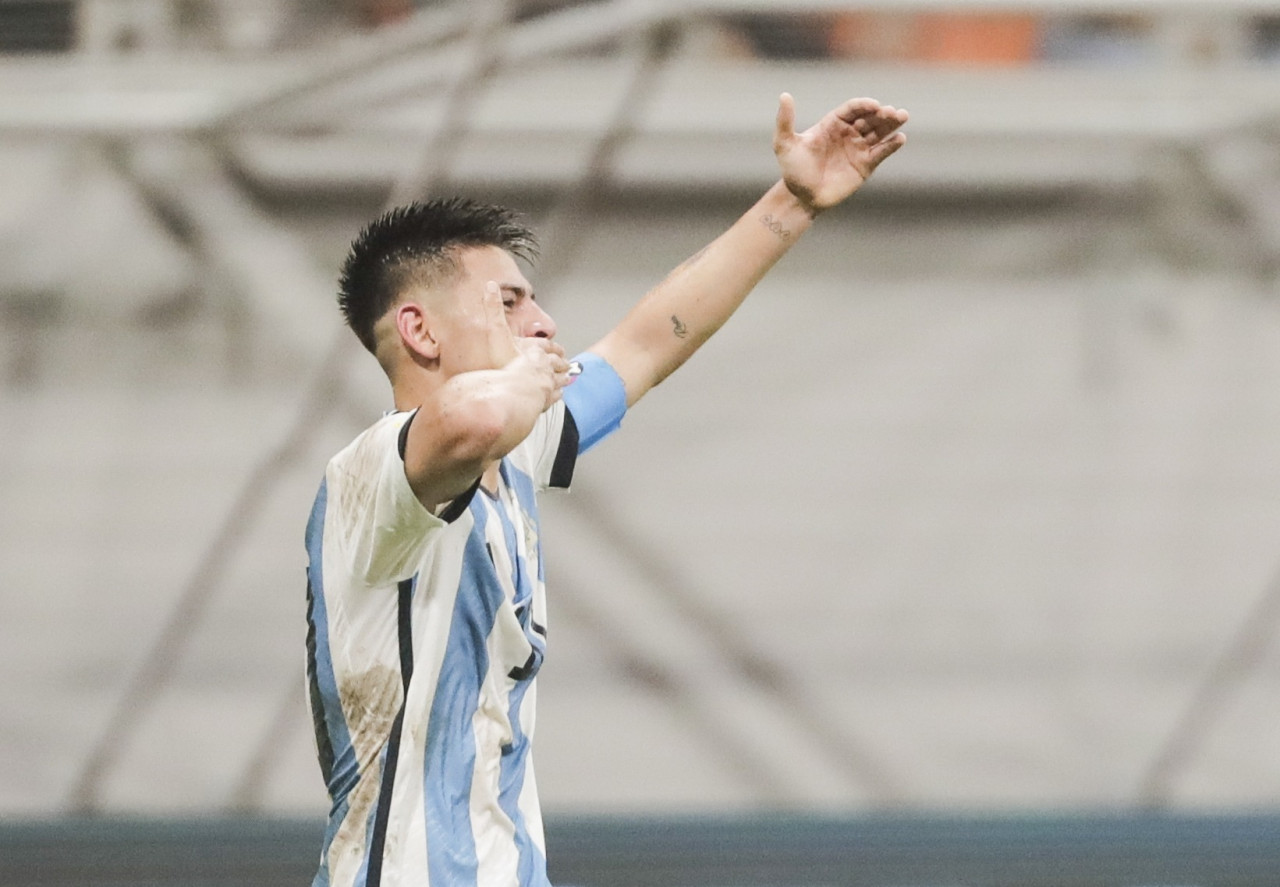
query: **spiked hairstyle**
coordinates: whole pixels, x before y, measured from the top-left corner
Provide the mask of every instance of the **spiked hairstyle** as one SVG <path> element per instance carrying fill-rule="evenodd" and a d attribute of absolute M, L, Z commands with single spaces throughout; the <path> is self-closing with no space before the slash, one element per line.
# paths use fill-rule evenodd
<path fill-rule="evenodd" d="M 390 210 L 366 226 L 353 243 L 340 273 L 338 303 L 347 323 L 370 353 L 376 350 L 374 327 L 408 285 L 440 285 L 459 273 L 458 251 L 470 247 L 497 246 L 530 263 L 537 256 L 537 244 L 532 231 L 519 221 L 513 210 L 456 197 L 411 204 Z"/>

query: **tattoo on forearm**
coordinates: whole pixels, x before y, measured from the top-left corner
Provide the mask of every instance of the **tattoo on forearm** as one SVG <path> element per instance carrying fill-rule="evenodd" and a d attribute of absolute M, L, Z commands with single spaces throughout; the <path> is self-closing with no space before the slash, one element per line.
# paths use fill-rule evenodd
<path fill-rule="evenodd" d="M 789 240 L 792 235 L 790 231 L 784 227 L 782 223 L 774 218 L 771 214 L 765 214 L 761 220 L 762 224 L 782 240 Z"/>
<path fill-rule="evenodd" d="M 688 334 L 688 328 L 676 315 L 672 315 L 671 320 L 673 323 L 673 331 L 675 336 L 679 338 L 685 338 Z"/>

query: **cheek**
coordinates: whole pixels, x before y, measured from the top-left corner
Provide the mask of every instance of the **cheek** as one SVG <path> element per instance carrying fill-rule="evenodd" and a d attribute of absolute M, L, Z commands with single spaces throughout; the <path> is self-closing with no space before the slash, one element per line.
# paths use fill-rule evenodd
<path fill-rule="evenodd" d="M 450 331 L 451 335 L 442 343 L 442 355 L 447 353 L 451 361 L 468 367 L 482 360 L 485 354 L 487 345 L 487 332 L 483 324 L 469 321 L 457 325 Z"/>
<path fill-rule="evenodd" d="M 507 324 L 513 335 L 519 337 L 525 334 L 525 330 L 529 323 L 529 314 L 522 306 L 507 310 L 506 316 Z"/>

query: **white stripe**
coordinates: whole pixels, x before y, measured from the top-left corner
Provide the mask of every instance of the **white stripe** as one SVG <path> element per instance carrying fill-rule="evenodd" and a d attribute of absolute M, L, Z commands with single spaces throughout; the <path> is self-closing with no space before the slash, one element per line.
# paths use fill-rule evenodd
<path fill-rule="evenodd" d="M 462 570 L 465 550 L 463 546 L 443 545 L 437 547 L 432 573 L 439 579 L 431 593 L 420 585 L 411 608 L 415 658 L 396 775 L 396 785 L 388 828 L 388 851 L 396 834 L 395 853 L 388 853 L 383 869 L 383 887 L 398 884 L 427 884 L 429 848 L 427 842 L 424 787 L 425 751 L 429 714 L 433 705 L 448 641 Z M 474 525 L 474 517 L 467 511 L 447 531 L 467 536 Z"/>
<path fill-rule="evenodd" d="M 519 859 L 513 823 L 500 808 L 498 791 L 501 765 L 501 746 L 507 738 L 500 722 L 495 717 L 494 706 L 499 702 L 490 691 L 498 675 L 491 669 L 487 681 L 483 699 L 473 719 L 473 731 L 477 752 L 470 800 L 471 822 L 478 860 L 477 887 L 504 887 L 516 883 Z"/>
<path fill-rule="evenodd" d="M 531 750 L 526 761 L 524 783 L 519 796 L 518 805 L 532 841 L 545 858 L 546 854 L 545 839 L 534 767 L 534 757 Z M 531 743 L 534 736 L 537 686 L 536 677 L 528 689 L 522 704 L 520 713 L 522 728 Z"/>

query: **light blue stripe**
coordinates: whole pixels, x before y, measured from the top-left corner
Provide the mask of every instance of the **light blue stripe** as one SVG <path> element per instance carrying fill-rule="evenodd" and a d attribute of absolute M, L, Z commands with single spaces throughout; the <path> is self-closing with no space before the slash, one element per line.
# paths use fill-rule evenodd
<path fill-rule="evenodd" d="M 520 589 L 525 591 L 527 600 L 520 600 L 525 607 L 521 612 L 521 626 L 525 631 L 525 637 L 538 653 L 538 662 L 534 662 L 534 674 L 538 673 L 547 650 L 547 641 L 532 628 L 532 597 L 534 593 L 534 583 L 529 578 L 529 558 L 517 559 L 516 530 L 503 514 L 503 529 L 507 535 L 507 546 L 513 560 L 520 564 Z M 538 583 L 543 582 L 543 539 L 541 535 L 541 523 L 538 513 L 538 496 L 534 492 L 534 480 L 518 468 L 503 462 L 503 473 L 508 485 L 516 495 L 516 503 L 534 525 L 534 535 L 538 542 L 538 550 L 532 553 L 538 566 Z"/>
<path fill-rule="evenodd" d="M 365 837 L 364 858 L 351 887 L 366 887 L 368 880 L 368 869 L 371 859 L 371 846 L 380 799 L 380 791 L 378 796 L 376 796 L 366 817 L 364 833 Z M 385 772 L 389 743 L 384 745 L 379 757 L 381 765 L 379 771 L 380 777 L 379 782 L 381 790 L 381 774 Z M 384 867 L 384 879 L 386 874 Z M 389 787 L 393 790 L 394 786 Z"/>
<path fill-rule="evenodd" d="M 330 879 L 328 864 L 328 852 L 334 838 L 348 810 L 348 802 L 345 798 L 336 805 L 331 812 L 324 836 L 320 867 L 312 883 L 312 887 L 329 887 Z"/>
<path fill-rule="evenodd" d="M 323 571 L 323 531 L 327 500 L 327 483 L 321 483 L 306 531 L 306 544 L 309 561 L 308 573 L 314 599 L 311 614 L 315 629 L 315 668 L 328 737 L 334 751 L 334 765 L 329 787 L 330 794 L 336 804 L 353 788 L 358 778 L 358 767 L 347 724 L 342 709 L 332 664 Z"/>
<path fill-rule="evenodd" d="M 510 817 L 515 826 L 515 840 L 519 854 L 519 884 L 525 887 L 548 884 L 546 877 L 545 860 L 532 840 L 519 805 L 519 798 L 525 782 L 530 741 L 522 730 L 519 717 L 520 707 L 528 689 L 533 684 L 531 678 L 517 683 L 511 694 L 508 714 L 513 728 L 513 743 L 504 749 L 500 770 L 500 788 L 499 801 L 501 809 Z"/>
<path fill-rule="evenodd" d="M 533 674 L 540 668 L 545 652 L 545 639 L 531 629 L 534 584 L 528 575 L 528 558 L 519 558 L 518 553 L 517 531 L 504 511 L 501 512 L 501 520 L 510 558 L 516 566 L 516 575 L 514 579 L 517 591 L 515 603 L 526 638 L 536 652 Z M 502 465 L 503 476 L 507 484 L 514 492 L 519 508 L 532 523 L 538 541 L 536 555 L 538 567 L 538 582 L 543 582 L 540 535 L 538 531 L 540 526 L 535 492 L 532 480 L 528 475 L 504 461 Z"/>
<path fill-rule="evenodd" d="M 326 887 L 329 883 L 328 850 L 347 811 L 347 796 L 358 780 L 358 766 L 348 727 L 343 714 L 333 671 L 328 629 L 323 570 L 323 532 L 327 502 L 327 483 L 321 482 L 308 523 L 305 538 L 309 562 L 308 575 L 312 597 L 310 616 L 315 632 L 314 667 L 326 733 L 334 754 L 333 768 L 327 786 L 332 802 L 321 855 L 321 863 L 312 887 Z"/>
<path fill-rule="evenodd" d="M 515 589 L 515 597 L 513 603 L 517 606 L 527 602 L 531 593 L 531 587 L 527 579 L 526 565 L 519 555 L 519 544 L 516 537 L 516 531 L 503 506 L 495 509 L 498 514 L 509 559 L 513 567 L 513 574 L 510 578 Z M 508 486 L 514 488 L 513 478 L 525 476 L 504 460 L 500 465 L 502 477 Z"/>
<path fill-rule="evenodd" d="M 522 614 L 522 627 L 537 656 L 532 674 L 528 679 L 518 682 L 510 694 L 508 714 L 513 733 L 512 744 L 504 749 L 500 770 L 500 806 L 515 824 L 515 839 L 519 854 L 519 883 L 524 887 L 537 887 L 548 885 L 545 860 L 530 836 L 527 824 L 519 807 L 519 798 L 525 783 L 530 740 L 523 732 L 520 721 L 520 708 L 545 655 L 545 640 L 531 629 L 532 599 Z M 532 478 L 505 462 L 503 466 L 506 479 L 525 515 L 538 527 L 538 512 Z M 522 584 L 531 597 L 534 589 L 527 575 L 528 561 L 519 561 Z M 513 556 L 515 552 L 515 529 L 504 516 L 503 522 Z M 540 553 L 537 559 L 540 574 L 542 560 Z"/>
<path fill-rule="evenodd" d="M 469 507 L 475 522 L 465 546 L 462 570 L 450 630 L 428 722 L 424 770 L 429 874 L 432 887 L 461 887 L 477 883 L 477 858 L 470 817 L 470 798 L 476 755 L 472 725 L 481 686 L 490 665 L 486 642 L 495 622 L 497 610 L 504 597 L 485 544 L 486 509 L 480 492 Z"/>

